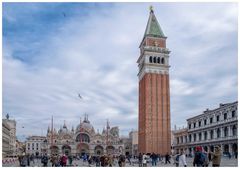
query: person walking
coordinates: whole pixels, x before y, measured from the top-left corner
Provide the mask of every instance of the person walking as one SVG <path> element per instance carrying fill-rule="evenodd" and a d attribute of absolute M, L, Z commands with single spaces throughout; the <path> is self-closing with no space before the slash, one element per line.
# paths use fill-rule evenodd
<path fill-rule="evenodd" d="M 173 158 L 174 160 L 174 164 L 177 166 L 175 167 L 179 167 L 179 158 L 180 154 L 177 152 Z"/>
<path fill-rule="evenodd" d="M 208 167 L 209 163 L 209 153 L 203 149 L 204 161 L 203 165 L 204 167 Z"/>
<path fill-rule="evenodd" d="M 147 155 L 145 154 L 144 153 L 142 157 L 143 159 L 142 158 L 143 167 L 147 167 Z"/>
<path fill-rule="evenodd" d="M 186 156 L 183 150 L 181 150 L 181 152 L 179 156 L 179 166 L 181 167 L 185 166 L 183 167 L 187 167 Z"/>
<path fill-rule="evenodd" d="M 61 158 L 61 163 L 62 167 L 66 167 L 67 161 L 67 157 L 64 153 L 63 156 Z"/>
<path fill-rule="evenodd" d="M 46 153 L 45 153 L 42 158 L 41 161 L 43 165 L 43 167 L 47 167 L 48 163 L 48 157 Z"/>
<path fill-rule="evenodd" d="M 212 167 L 219 167 L 221 162 L 221 148 L 219 146 L 215 146 L 215 152 L 211 152 L 212 158 Z"/>
<path fill-rule="evenodd" d="M 142 167 L 143 165 L 143 156 L 140 152 L 138 158 L 139 167 Z"/>
<path fill-rule="evenodd" d="M 165 156 L 165 164 L 169 163 L 170 164 L 171 164 L 170 159 L 170 155 L 167 153 Z"/>
<path fill-rule="evenodd" d="M 95 160 L 96 164 L 96 167 L 100 167 L 100 157 L 98 156 L 97 155 Z"/>
<path fill-rule="evenodd" d="M 195 153 L 193 162 L 193 166 L 202 167 L 203 167 L 204 162 L 204 158 L 205 159 L 203 154 L 202 151 L 202 147 L 198 146 L 195 148 Z"/>
<path fill-rule="evenodd" d="M 157 160 L 158 156 L 153 152 L 150 157 L 152 160 L 152 166 L 157 166 Z"/>
<path fill-rule="evenodd" d="M 113 156 L 110 154 L 109 153 L 108 160 L 108 166 L 111 167 L 113 166 Z"/>

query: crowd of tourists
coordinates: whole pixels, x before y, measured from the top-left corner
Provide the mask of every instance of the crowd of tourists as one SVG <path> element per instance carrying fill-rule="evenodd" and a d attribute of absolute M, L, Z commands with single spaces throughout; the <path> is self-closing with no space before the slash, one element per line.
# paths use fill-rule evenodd
<path fill-rule="evenodd" d="M 108 167 L 117 166 L 122 167 L 126 166 L 126 163 L 131 166 L 136 166 L 136 165 L 140 167 L 155 166 L 167 164 L 171 164 L 177 167 L 187 167 L 188 163 L 187 165 L 186 156 L 187 156 L 183 150 L 172 155 L 167 154 L 163 155 L 152 153 L 143 154 L 139 152 L 138 156 L 124 155 L 125 154 L 117 155 L 110 155 L 112 154 L 104 155 L 99 155 L 93 156 L 85 154 L 81 156 L 76 156 L 61 154 L 63 155 L 52 154 L 50 157 L 46 154 L 39 156 L 27 155 L 19 156 L 19 162 L 22 167 L 26 166 L 30 166 L 30 162 L 34 164 L 34 159 L 40 160 L 43 167 L 52 166 L 52 167 L 77 166 L 77 162 L 73 164 L 73 161 L 77 161 L 81 160 L 83 165 L 85 166 Z M 210 161 L 212 165 L 214 167 L 220 166 L 221 162 L 222 152 L 220 146 L 215 146 L 213 153 L 210 151 L 206 151 L 200 146 L 195 147 L 193 158 L 188 155 L 192 160 L 192 165 L 196 167 L 206 167 L 210 166 Z"/>
<path fill-rule="evenodd" d="M 218 167 L 220 166 L 222 154 L 221 149 L 219 146 L 215 146 L 215 150 L 214 152 L 208 151 L 208 152 L 204 150 L 201 146 L 196 146 L 195 149 L 193 160 L 193 166 L 196 167 L 208 167 L 211 161 L 212 163 L 212 167 Z M 174 157 L 174 163 L 176 166 L 177 167 L 181 166 L 182 167 L 187 167 L 186 156 L 184 152 L 184 151 L 179 152 L 181 153 L 176 153 Z"/>

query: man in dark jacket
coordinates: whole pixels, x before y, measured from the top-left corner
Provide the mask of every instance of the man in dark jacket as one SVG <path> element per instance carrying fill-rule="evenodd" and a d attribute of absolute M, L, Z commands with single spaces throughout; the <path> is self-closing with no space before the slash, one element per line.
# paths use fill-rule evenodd
<path fill-rule="evenodd" d="M 41 160 L 42 164 L 43 162 L 43 167 L 47 167 L 48 162 L 48 158 L 47 154 L 44 154 L 44 155 Z"/>
<path fill-rule="evenodd" d="M 202 151 L 202 147 L 198 146 L 195 148 L 194 160 L 193 161 L 193 166 L 202 167 L 203 167 L 204 162 L 204 158 L 205 159 L 203 154 Z"/>

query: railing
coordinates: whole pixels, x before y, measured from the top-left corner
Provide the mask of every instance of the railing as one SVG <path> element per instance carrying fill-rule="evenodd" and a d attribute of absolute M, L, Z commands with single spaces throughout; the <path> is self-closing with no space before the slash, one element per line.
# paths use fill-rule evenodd
<path fill-rule="evenodd" d="M 156 47 L 150 46 L 144 46 L 143 49 L 148 50 L 152 50 L 166 53 L 170 53 L 169 49 L 167 48 Z"/>
<path fill-rule="evenodd" d="M 237 136 L 228 136 L 226 137 L 222 137 L 210 139 L 204 140 L 198 140 L 186 143 L 188 144 L 203 143 L 213 142 L 218 141 L 224 141 L 232 139 L 236 139 L 239 137 Z"/>

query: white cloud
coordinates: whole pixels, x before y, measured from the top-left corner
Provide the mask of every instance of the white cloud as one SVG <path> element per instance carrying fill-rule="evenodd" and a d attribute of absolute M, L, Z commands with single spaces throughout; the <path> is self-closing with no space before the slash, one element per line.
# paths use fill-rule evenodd
<path fill-rule="evenodd" d="M 30 50 L 39 50 L 31 63 L 20 62 L 13 55 L 16 49 L 21 48 L 26 50 L 29 44 L 19 43 L 17 37 L 14 44 L 9 43 L 4 36 L 3 67 L 3 109 L 4 113 L 8 112 L 18 120 L 18 134 L 40 133 L 41 129 L 45 131 L 50 123 L 52 114 L 55 118 L 55 126 L 58 127 L 63 124 L 63 120 L 67 119 L 67 124 L 76 126 L 79 122 L 79 118 L 85 113 L 89 113 L 89 119 L 96 128 L 102 129 L 108 117 L 112 125 L 119 125 L 124 135 L 133 128 L 137 130 L 138 110 L 138 89 L 137 66 L 136 61 L 139 56 L 139 51 L 138 47 L 142 38 L 148 17 L 147 4 L 115 4 L 113 7 L 90 13 L 84 20 L 79 21 L 81 16 L 77 15 L 71 17 L 49 32 L 47 37 L 40 35 L 39 40 Z M 157 17 L 165 33 L 168 37 L 167 41 L 168 47 L 172 52 L 170 56 L 171 72 L 170 76 L 171 94 L 172 125 L 177 124 L 181 125 L 185 123 L 185 119 L 195 113 L 199 113 L 207 106 L 217 106 L 220 101 L 234 101 L 237 97 L 237 65 L 236 61 L 237 57 L 237 38 L 229 35 L 237 35 L 237 11 L 235 5 L 219 5 L 215 6 L 206 4 L 186 5 L 164 3 L 162 6 L 157 4 L 155 9 Z M 231 49 L 227 49 L 226 42 L 230 42 Z M 81 93 L 83 101 L 77 97 L 77 93 Z M 27 125 L 24 129 L 20 125 Z"/>

